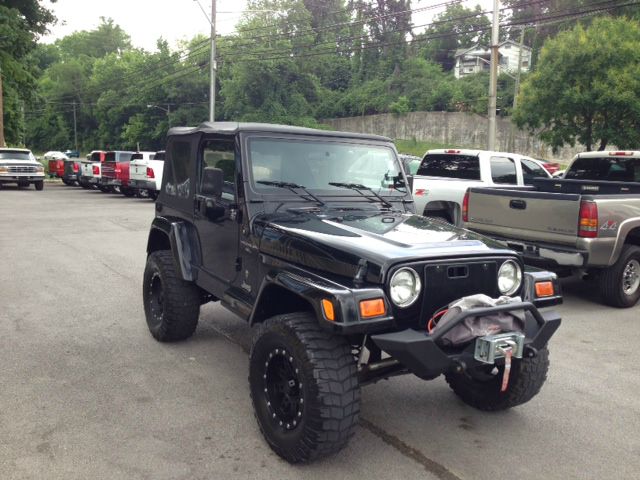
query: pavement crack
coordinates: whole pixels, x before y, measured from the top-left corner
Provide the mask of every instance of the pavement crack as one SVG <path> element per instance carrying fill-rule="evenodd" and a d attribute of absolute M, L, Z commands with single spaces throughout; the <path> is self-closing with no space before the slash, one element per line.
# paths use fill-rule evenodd
<path fill-rule="evenodd" d="M 361 417 L 359 422 L 362 427 L 368 430 L 387 444 L 395 449 L 405 456 L 419 463 L 428 471 L 437 477 L 442 480 L 462 480 L 461 478 L 439 463 L 427 457 L 420 451 L 412 447 L 399 438 L 387 432 L 370 421 Z"/>

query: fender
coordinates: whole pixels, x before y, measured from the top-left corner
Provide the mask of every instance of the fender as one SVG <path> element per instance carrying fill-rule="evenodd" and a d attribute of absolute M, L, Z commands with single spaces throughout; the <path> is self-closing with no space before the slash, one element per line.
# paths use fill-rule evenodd
<path fill-rule="evenodd" d="M 321 326 L 335 330 L 340 330 L 344 333 L 357 331 L 365 329 L 380 329 L 390 326 L 392 322 L 392 316 L 378 317 L 372 320 L 362 320 L 359 315 L 358 305 L 360 300 L 376 298 L 384 298 L 387 303 L 386 297 L 382 289 L 375 287 L 367 287 L 352 289 L 326 279 L 309 272 L 296 268 L 292 268 L 273 271 L 266 275 L 261 284 L 249 321 L 250 325 L 261 322 L 261 307 L 266 304 L 273 305 L 273 299 L 268 298 L 269 292 L 276 288 L 279 292 L 299 299 L 310 305 L 319 321 Z M 325 317 L 320 303 L 324 299 L 331 301 L 334 307 L 335 319 L 331 321 Z M 389 304 L 386 311 L 391 312 Z M 277 313 L 291 313 L 286 311 Z"/>
<path fill-rule="evenodd" d="M 636 228 L 640 228 L 640 218 L 632 218 L 621 222 L 617 233 L 615 245 L 608 262 L 607 265 L 612 266 L 617 260 L 621 253 L 623 247 L 626 241 L 627 236 L 632 230 Z"/>
<path fill-rule="evenodd" d="M 200 247 L 197 235 L 193 225 L 181 219 L 176 219 L 168 217 L 155 217 L 151 226 L 147 247 L 147 254 L 167 246 L 165 242 L 159 249 L 158 244 L 164 242 L 157 238 L 160 234 L 167 241 L 174 258 L 175 263 L 182 279 L 186 281 L 195 281 L 197 277 L 197 266 L 201 264 Z"/>

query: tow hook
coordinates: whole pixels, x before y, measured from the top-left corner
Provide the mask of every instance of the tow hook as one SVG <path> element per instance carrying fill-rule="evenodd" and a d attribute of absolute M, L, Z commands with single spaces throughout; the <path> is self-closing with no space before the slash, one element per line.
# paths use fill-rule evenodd
<path fill-rule="evenodd" d="M 524 355 L 528 358 L 533 358 L 537 356 L 538 354 L 538 350 L 534 347 L 530 345 L 526 345 L 524 349 Z"/>

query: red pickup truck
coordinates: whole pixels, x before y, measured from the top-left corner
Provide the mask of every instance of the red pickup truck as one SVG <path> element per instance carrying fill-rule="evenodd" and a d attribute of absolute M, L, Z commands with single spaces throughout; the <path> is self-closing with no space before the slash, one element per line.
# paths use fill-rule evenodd
<path fill-rule="evenodd" d="M 131 196 L 135 195 L 135 189 L 129 186 L 129 166 L 132 155 L 136 152 L 130 151 L 108 151 L 105 156 L 105 160 L 102 164 L 101 181 L 101 186 L 107 187 L 102 192 L 113 192 L 117 189 L 126 196 Z"/>

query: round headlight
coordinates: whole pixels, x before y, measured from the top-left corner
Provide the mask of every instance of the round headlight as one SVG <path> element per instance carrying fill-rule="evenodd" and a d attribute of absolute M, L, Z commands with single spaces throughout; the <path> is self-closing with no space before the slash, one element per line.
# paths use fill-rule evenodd
<path fill-rule="evenodd" d="M 520 266 L 515 262 L 511 260 L 507 260 L 501 266 L 498 273 L 498 287 L 501 294 L 506 295 L 511 295 L 519 289 L 522 281 L 522 272 Z"/>
<path fill-rule="evenodd" d="M 393 303 L 399 307 L 407 307 L 414 303 L 420 294 L 421 288 L 420 278 L 415 270 L 408 268 L 402 268 L 395 272 L 390 281 L 390 296 Z"/>

